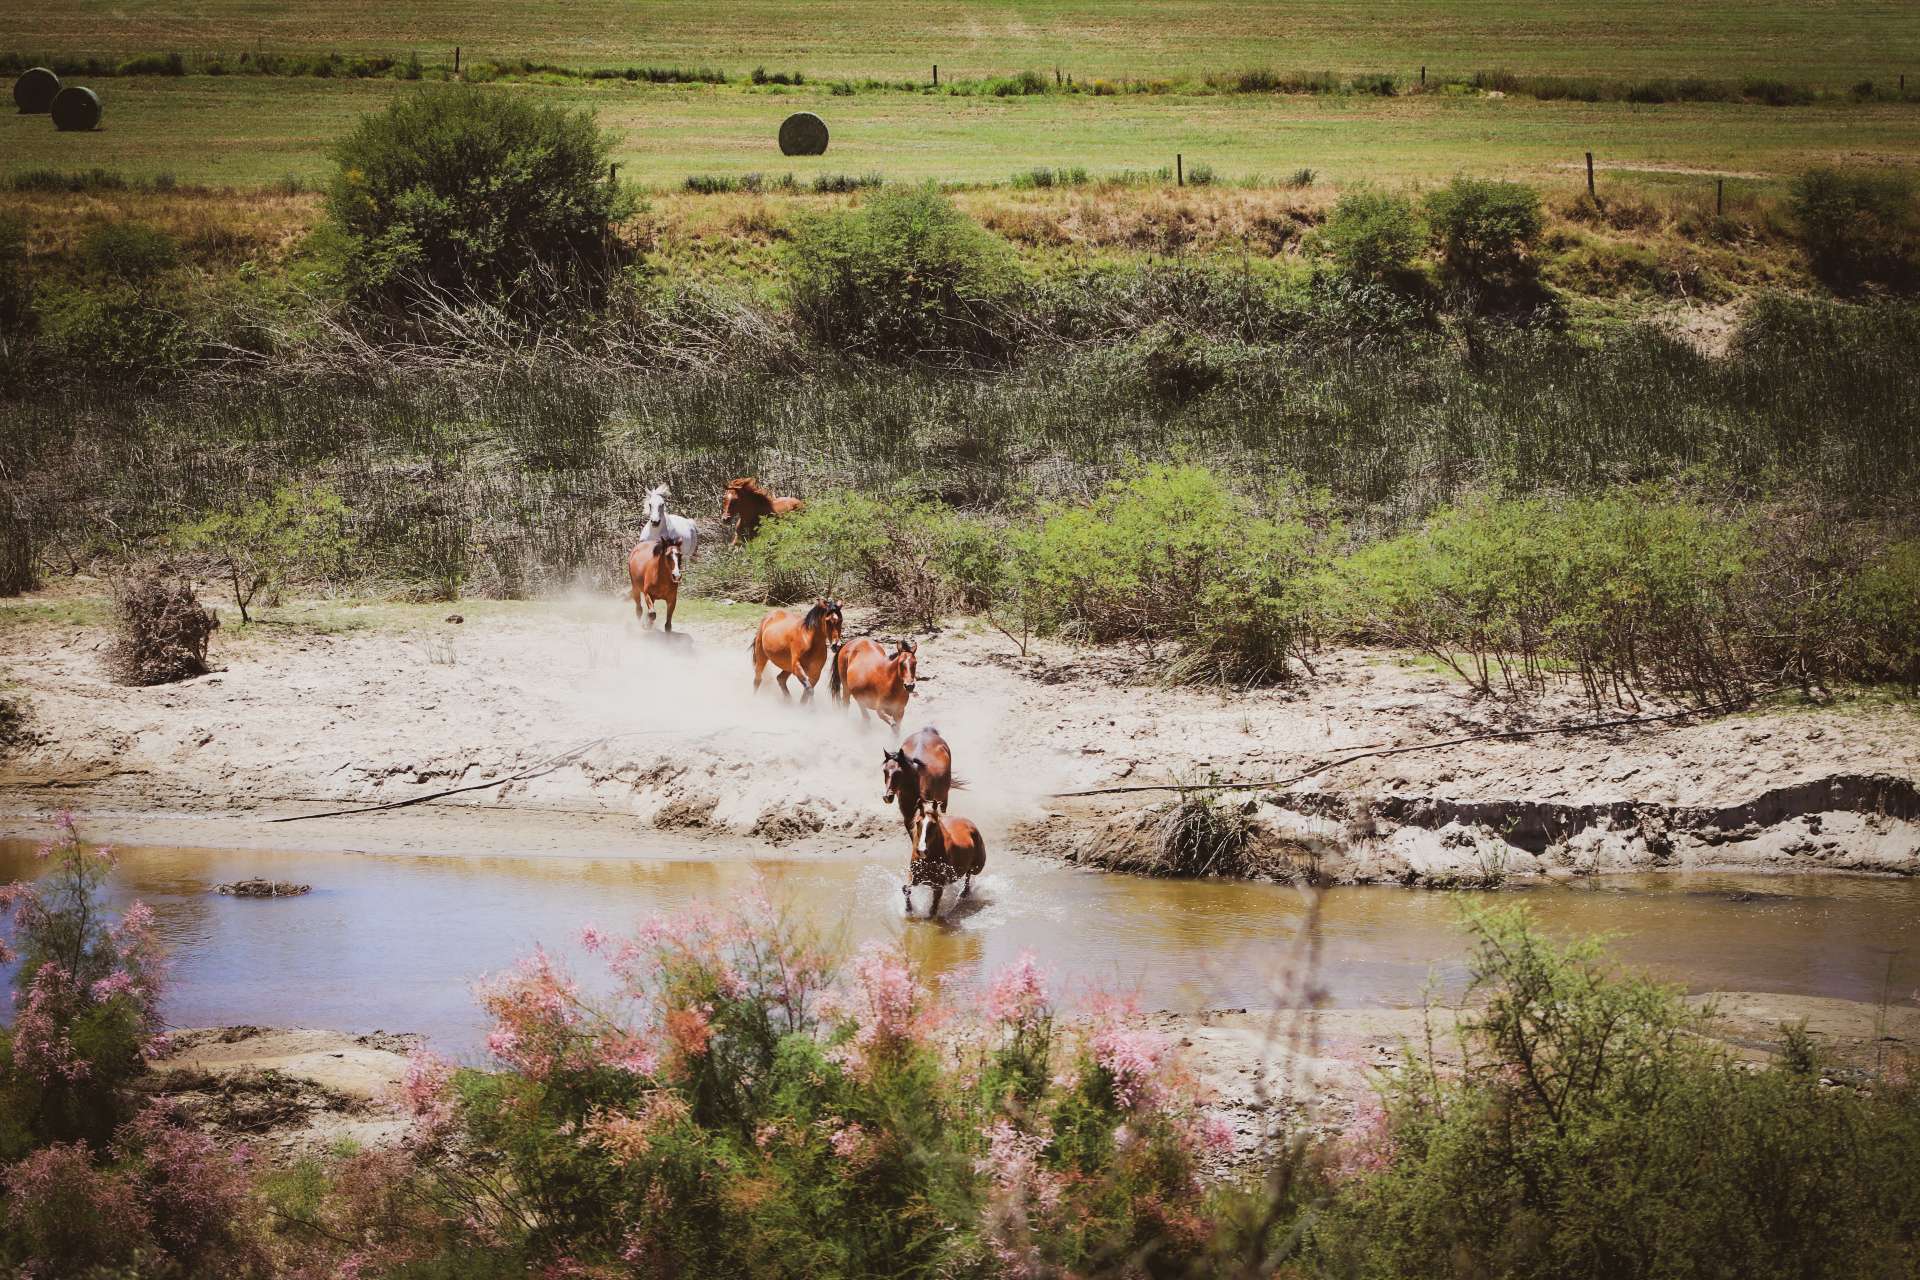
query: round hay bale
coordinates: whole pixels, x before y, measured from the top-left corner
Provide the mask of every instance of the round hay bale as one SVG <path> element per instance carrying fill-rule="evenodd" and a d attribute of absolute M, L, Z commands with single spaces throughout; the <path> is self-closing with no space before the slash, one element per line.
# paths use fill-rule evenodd
<path fill-rule="evenodd" d="M 13 88 L 13 99 L 19 112 L 23 114 L 45 114 L 61 87 L 61 83 L 56 73 L 46 67 L 35 67 L 27 70 L 18 77 Z"/>
<path fill-rule="evenodd" d="M 68 86 L 60 89 L 51 102 L 49 110 L 56 128 L 61 131 L 90 131 L 97 127 L 102 115 L 102 108 L 99 98 L 91 89 L 77 86 Z"/>
<path fill-rule="evenodd" d="M 828 148 L 829 132 L 825 122 L 818 116 L 810 112 L 800 112 L 789 116 L 781 124 L 778 136 L 779 145 L 783 155 L 823 155 Z"/>

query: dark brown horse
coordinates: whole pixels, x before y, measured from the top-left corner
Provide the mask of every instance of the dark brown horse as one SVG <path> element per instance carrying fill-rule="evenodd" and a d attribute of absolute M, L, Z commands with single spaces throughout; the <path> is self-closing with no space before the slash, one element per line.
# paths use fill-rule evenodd
<path fill-rule="evenodd" d="M 949 816 L 928 806 L 921 806 L 910 827 L 912 841 L 909 882 L 902 886 L 907 915 L 912 916 L 911 888 L 917 884 L 931 885 L 933 893 L 928 912 L 928 919 L 936 918 L 945 887 L 957 879 L 963 879 L 961 898 L 969 897 L 972 877 L 983 872 L 986 858 L 984 839 L 976 825 L 966 818 Z"/>
<path fill-rule="evenodd" d="M 944 812 L 953 784 L 950 747 L 936 729 L 929 725 L 907 738 L 897 751 L 883 751 L 884 803 L 897 804 L 908 829 L 912 830 L 914 815 L 924 806 Z"/>
<path fill-rule="evenodd" d="M 774 610 L 764 618 L 757 631 L 751 649 L 754 671 L 754 689 L 759 690 L 767 663 L 772 662 L 779 671 L 777 680 L 783 695 L 791 697 L 787 684 L 789 676 L 797 676 L 803 684 L 803 703 L 810 701 L 819 676 L 829 659 L 831 649 L 839 645 L 842 631 L 842 608 L 838 602 L 820 599 L 802 617 L 785 610 Z"/>
<path fill-rule="evenodd" d="M 630 590 L 638 618 L 650 629 L 655 619 L 655 606 L 660 603 L 666 604 L 665 631 L 670 632 L 681 578 L 681 541 L 671 534 L 641 542 L 630 551 L 627 565 L 630 581 Z"/>
<path fill-rule="evenodd" d="M 732 520 L 735 526 L 731 546 L 754 537 L 761 520 L 797 511 L 805 504 L 797 497 L 774 495 L 751 477 L 741 477 L 730 482 L 723 493 L 720 515 L 723 520 Z"/>
<path fill-rule="evenodd" d="M 890 656 L 879 641 L 864 637 L 843 645 L 835 655 L 829 690 L 836 705 L 844 707 L 855 701 L 860 705 L 864 724 L 871 713 L 879 716 L 895 733 L 899 733 L 908 701 L 917 684 L 917 645 L 911 640 L 901 639 Z"/>

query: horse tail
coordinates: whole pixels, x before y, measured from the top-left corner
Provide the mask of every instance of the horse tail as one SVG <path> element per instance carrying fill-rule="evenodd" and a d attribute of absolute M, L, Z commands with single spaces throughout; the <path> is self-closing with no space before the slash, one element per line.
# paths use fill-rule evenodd
<path fill-rule="evenodd" d="M 765 663 L 766 657 L 762 642 L 762 632 L 757 628 L 750 644 L 750 656 L 757 666 Z"/>
<path fill-rule="evenodd" d="M 836 706 L 844 706 L 846 701 L 842 668 L 844 652 L 844 646 L 834 646 L 830 655 L 830 698 Z"/>

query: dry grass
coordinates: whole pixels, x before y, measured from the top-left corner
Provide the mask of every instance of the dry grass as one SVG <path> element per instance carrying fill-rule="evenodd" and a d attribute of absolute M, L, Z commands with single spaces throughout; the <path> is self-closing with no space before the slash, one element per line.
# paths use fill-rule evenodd
<path fill-rule="evenodd" d="M 185 262 L 204 267 L 230 267 L 246 261 L 278 262 L 284 259 L 320 219 L 320 201 L 318 195 L 200 190 L 164 192 L 118 191 L 68 193 L 0 192 L 0 211 L 20 218 L 28 226 L 28 252 L 38 261 L 52 266 L 73 261 L 86 228 L 100 222 L 140 221 L 161 230 L 175 241 Z"/>

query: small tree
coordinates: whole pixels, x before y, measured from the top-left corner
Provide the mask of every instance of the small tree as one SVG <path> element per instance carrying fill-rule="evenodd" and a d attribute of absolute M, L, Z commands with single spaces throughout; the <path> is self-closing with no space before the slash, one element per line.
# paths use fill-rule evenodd
<path fill-rule="evenodd" d="M 70 816 L 62 815 L 54 841 L 39 851 L 46 868 L 38 881 L 0 886 L 0 911 L 11 914 L 11 941 L 0 941 L 0 961 L 19 960 L 13 1026 L 0 1034 L 0 1155 L 12 1158 L 43 1142 L 83 1140 L 99 1147 L 128 1112 L 121 1090 L 139 1072 L 160 1031 L 158 951 L 151 910 L 136 902 L 115 921 L 106 913 L 99 894 L 114 864 L 109 851 L 82 845 Z"/>
<path fill-rule="evenodd" d="M 1457 176 L 1449 185 L 1427 196 L 1425 210 L 1446 271 L 1452 278 L 1479 292 L 1525 284 L 1533 276 L 1528 255 L 1543 231 L 1544 219 L 1538 193 L 1522 184 Z"/>
<path fill-rule="evenodd" d="M 607 176 L 612 141 L 587 112 L 571 113 L 513 94 L 455 85 L 406 94 L 383 113 L 365 117 L 337 148 L 338 169 L 327 191 L 327 212 L 344 239 L 341 270 L 349 294 L 362 301 L 396 307 L 433 294 L 524 309 L 598 297 L 621 255 L 611 227 L 633 207 Z"/>
<path fill-rule="evenodd" d="M 1362 188 L 1343 194 L 1319 236 L 1320 245 L 1330 254 L 1343 274 L 1367 282 L 1391 282 L 1406 275 L 1427 239 L 1428 229 L 1416 205 L 1404 195 Z"/>
<path fill-rule="evenodd" d="M 324 487 L 284 486 L 270 497 L 217 512 L 176 530 L 173 540 L 185 550 L 211 553 L 226 577 L 244 622 L 250 621 L 250 604 L 264 590 L 282 584 L 290 572 L 305 569 L 332 570 L 351 544 L 347 532 L 348 509 L 338 495 Z"/>

